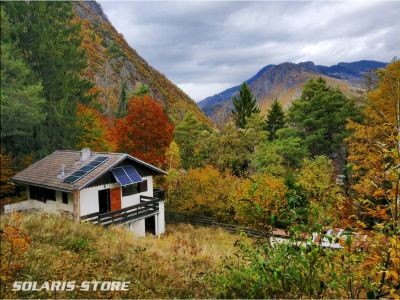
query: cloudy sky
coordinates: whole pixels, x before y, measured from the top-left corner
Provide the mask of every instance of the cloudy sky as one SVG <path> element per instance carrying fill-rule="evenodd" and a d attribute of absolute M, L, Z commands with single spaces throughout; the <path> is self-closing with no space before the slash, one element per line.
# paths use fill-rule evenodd
<path fill-rule="evenodd" d="M 296 1 L 286 2 L 250 2 L 206 1 L 198 2 L 188 1 L 174 2 L 100 1 L 103 9 L 117 30 L 122 33 L 131 46 L 154 67 L 164 74 L 197 101 L 240 83 L 252 76 L 266 64 L 276 64 L 288 61 L 292 62 L 313 61 L 318 64 L 328 65 L 364 59 L 371 59 L 387 62 L 400 53 L 400 2 L 367 1 L 301 2 Z"/>

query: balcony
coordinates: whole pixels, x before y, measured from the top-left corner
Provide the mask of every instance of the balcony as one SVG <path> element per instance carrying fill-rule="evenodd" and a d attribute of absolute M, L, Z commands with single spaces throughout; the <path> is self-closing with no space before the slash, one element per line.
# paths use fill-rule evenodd
<path fill-rule="evenodd" d="M 159 201 L 164 200 L 157 197 L 151 197 L 140 195 L 140 203 L 135 205 L 123 208 L 119 210 L 112 211 L 105 213 L 94 213 L 86 215 L 81 217 L 81 220 L 84 220 L 107 227 L 111 225 L 116 225 L 138 220 L 150 217 L 159 213 Z"/>

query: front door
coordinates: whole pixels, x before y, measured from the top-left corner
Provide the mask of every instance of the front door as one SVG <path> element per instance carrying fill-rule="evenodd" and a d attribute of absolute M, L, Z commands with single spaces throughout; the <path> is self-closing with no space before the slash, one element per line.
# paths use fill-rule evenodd
<path fill-rule="evenodd" d="M 98 191 L 99 210 L 100 213 L 105 213 L 110 211 L 111 210 L 110 201 L 110 189 L 104 189 Z"/>
<path fill-rule="evenodd" d="M 111 189 L 111 211 L 113 211 L 121 209 L 121 189 L 120 187 L 116 187 L 116 188 Z"/>

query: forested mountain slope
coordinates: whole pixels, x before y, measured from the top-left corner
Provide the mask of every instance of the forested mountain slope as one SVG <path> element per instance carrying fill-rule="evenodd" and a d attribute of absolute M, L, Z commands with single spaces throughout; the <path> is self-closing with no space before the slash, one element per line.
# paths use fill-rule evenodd
<path fill-rule="evenodd" d="M 330 86 L 339 88 L 348 95 L 354 95 L 363 87 L 364 73 L 371 69 L 375 69 L 385 67 L 385 63 L 373 61 L 360 61 L 351 63 L 341 63 L 328 67 L 314 64 L 313 62 L 305 62 L 296 64 L 287 62 L 277 65 L 268 65 L 263 68 L 247 81 L 263 112 L 267 109 L 275 98 L 278 98 L 282 104 L 287 105 L 299 97 L 304 85 L 308 80 L 320 77 L 324 78 Z M 215 123 L 220 123 L 228 118 L 233 107 L 231 98 L 239 93 L 239 85 L 212 96 L 211 96 L 199 102 L 199 106 Z"/>
<path fill-rule="evenodd" d="M 73 2 L 76 15 L 82 23 L 83 39 L 83 47 L 85 48 L 88 58 L 88 67 L 85 72 L 86 76 L 94 81 L 95 85 L 95 89 L 99 94 L 98 100 L 105 112 L 111 114 L 118 111 L 119 99 L 123 85 L 126 85 L 126 91 L 128 95 L 142 85 L 147 85 L 153 97 L 161 101 L 165 107 L 168 115 L 174 123 L 180 121 L 186 112 L 190 111 L 194 113 L 198 119 L 209 124 L 208 120 L 192 99 L 162 74 L 151 66 L 132 48 L 128 44 L 124 38 L 112 25 L 98 3 L 94 1 L 81 1 L 79 2 Z"/>

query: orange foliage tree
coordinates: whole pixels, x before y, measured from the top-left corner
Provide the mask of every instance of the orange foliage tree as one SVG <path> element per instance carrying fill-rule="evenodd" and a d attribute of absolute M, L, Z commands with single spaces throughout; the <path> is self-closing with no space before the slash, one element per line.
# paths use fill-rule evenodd
<path fill-rule="evenodd" d="M 113 145 L 112 145 L 109 131 L 106 119 L 102 116 L 100 112 L 93 108 L 85 106 L 85 105 L 79 103 L 77 113 L 77 123 L 80 130 L 79 138 L 77 147 L 81 149 L 87 147 L 95 151 L 103 151 L 107 152 L 113 150 Z"/>
<path fill-rule="evenodd" d="M 124 152 L 128 153 L 145 161 L 159 166 L 165 163 L 165 154 L 168 147 L 173 139 L 173 126 L 168 119 L 161 104 L 149 96 L 145 96 L 141 98 L 133 98 L 129 100 L 127 117 L 117 120 L 114 130 L 114 138 L 118 151 Z"/>
<path fill-rule="evenodd" d="M 24 233 L 20 223 L 21 219 L 21 214 L 15 214 L 11 217 L 14 224 L 2 224 L 0 232 L 1 249 L 0 258 L 0 269 L 1 273 L 0 280 L 0 295 L 5 295 L 6 287 L 12 285 L 13 279 L 16 275 L 24 266 L 24 255 L 29 248 L 31 243 L 31 237 Z M 16 295 L 8 295 L 14 297 Z"/>

